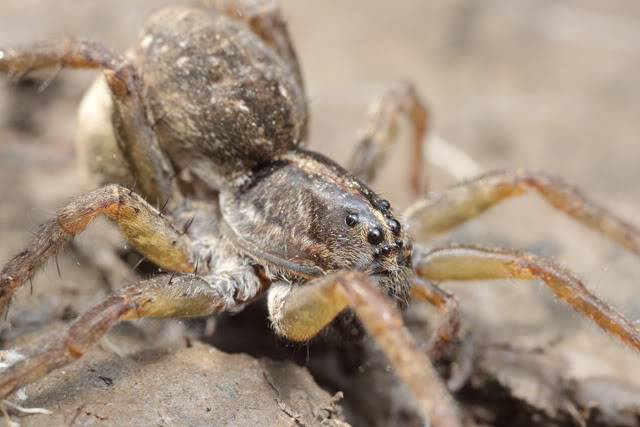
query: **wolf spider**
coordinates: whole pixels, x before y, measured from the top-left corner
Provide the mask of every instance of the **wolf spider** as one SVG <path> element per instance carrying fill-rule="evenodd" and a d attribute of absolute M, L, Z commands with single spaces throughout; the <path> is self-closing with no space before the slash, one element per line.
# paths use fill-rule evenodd
<path fill-rule="evenodd" d="M 31 243 L 4 266 L 0 278 L 0 312 L 5 314 L 15 291 L 33 276 L 37 269 L 101 214 L 116 222 L 129 242 L 145 257 L 167 272 L 117 291 L 73 322 L 63 338 L 0 373 L 0 398 L 83 356 L 118 321 L 154 317 L 206 316 L 239 309 L 266 294 L 270 320 L 277 334 L 291 341 L 306 342 L 350 312 L 373 338 L 414 395 L 422 416 L 436 426 L 461 426 L 459 408 L 430 363 L 456 338 L 458 323 L 455 299 L 433 282 L 484 279 L 539 279 L 563 301 L 632 348 L 640 351 L 640 332 L 634 324 L 591 293 L 573 273 L 555 263 L 515 251 L 468 246 L 450 246 L 432 250 L 413 250 L 412 239 L 423 240 L 467 221 L 506 199 L 533 190 L 542 195 L 552 206 L 639 255 L 640 232 L 559 179 L 541 173 L 526 171 L 497 171 L 419 199 L 401 217 L 365 183 L 372 180 L 394 141 L 400 117 L 407 116 L 415 129 L 412 187 L 420 192 L 422 180 L 421 152 L 429 118 L 424 105 L 411 84 L 397 83 L 372 107 L 368 127 L 350 162 L 350 172 L 325 157 L 301 148 L 306 138 L 308 113 L 300 68 L 278 5 L 270 1 L 232 1 L 216 7 L 170 7 L 152 16 L 128 58 L 114 54 L 100 44 L 75 40 L 49 41 L 22 48 L 0 48 L 0 72 L 17 75 L 41 68 L 99 68 L 103 75 L 90 92 L 104 119 L 112 119 L 104 139 L 86 131 L 82 149 L 85 153 L 108 152 L 114 156 L 86 156 L 85 160 L 104 186 L 74 199 L 39 229 Z M 399 309 L 406 307 L 411 297 L 435 305 L 443 314 L 425 353 L 420 350 L 404 325 Z"/>

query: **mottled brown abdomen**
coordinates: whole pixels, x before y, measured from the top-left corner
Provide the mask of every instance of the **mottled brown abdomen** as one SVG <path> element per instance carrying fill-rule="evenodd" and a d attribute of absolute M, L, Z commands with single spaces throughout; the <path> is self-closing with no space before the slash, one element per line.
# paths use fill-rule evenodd
<path fill-rule="evenodd" d="M 136 61 L 145 80 L 149 105 L 157 123 L 156 130 L 163 148 L 180 168 L 189 168 L 206 181 L 216 186 L 224 181 L 238 176 L 257 165 L 268 161 L 300 144 L 306 115 L 305 96 L 297 85 L 292 68 L 246 26 L 212 10 L 184 7 L 172 7 L 156 14 L 148 22 L 135 51 Z"/>
<path fill-rule="evenodd" d="M 302 143 L 304 138 L 307 116 L 305 98 L 294 53 L 291 49 L 284 60 L 245 24 L 213 10 L 188 7 L 172 7 L 159 12 L 149 20 L 137 43 L 128 55 L 134 60 L 144 78 L 150 112 L 156 124 L 154 128 L 163 149 L 178 168 L 191 170 L 214 188 L 219 188 L 226 182 Z M 85 95 L 80 108 L 76 141 L 82 169 L 86 172 L 90 188 L 117 182 L 130 187 L 134 185 L 132 173 L 116 139 L 112 125 L 113 103 L 102 75 Z"/>

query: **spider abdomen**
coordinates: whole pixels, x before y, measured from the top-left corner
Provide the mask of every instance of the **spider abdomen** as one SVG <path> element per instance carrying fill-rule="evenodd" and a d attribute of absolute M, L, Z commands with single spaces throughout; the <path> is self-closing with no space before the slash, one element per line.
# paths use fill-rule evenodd
<path fill-rule="evenodd" d="M 306 114 L 304 96 L 288 64 L 245 25 L 222 14 L 197 8 L 173 7 L 159 12 L 149 20 L 135 51 L 138 64 L 144 77 L 150 107 L 157 122 L 156 131 L 162 146 L 181 168 L 192 168 L 204 181 L 221 181 L 236 176 L 293 148 L 301 141 Z"/>
<path fill-rule="evenodd" d="M 212 188 L 219 188 L 228 181 L 302 144 L 306 131 L 306 102 L 296 64 L 283 59 L 244 23 L 212 10 L 182 6 L 175 6 L 160 11 L 150 18 L 130 55 L 144 80 L 145 98 L 159 143 L 177 169 L 191 171 Z M 131 185 L 128 169 L 110 122 L 114 106 L 102 76 L 87 94 L 79 112 L 78 146 L 84 163 L 95 184 L 120 183 Z"/>

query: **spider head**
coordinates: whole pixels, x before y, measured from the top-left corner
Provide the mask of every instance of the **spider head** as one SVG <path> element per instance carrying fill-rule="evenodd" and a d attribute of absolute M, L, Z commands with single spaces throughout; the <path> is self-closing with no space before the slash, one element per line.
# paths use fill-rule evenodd
<path fill-rule="evenodd" d="M 345 247 L 347 253 L 340 254 L 339 250 L 335 252 L 344 259 L 350 259 L 350 267 L 367 272 L 378 284 L 381 289 L 397 302 L 399 306 L 405 308 L 409 295 L 409 282 L 411 275 L 412 243 L 401 222 L 396 218 L 388 201 L 381 198 L 363 184 L 358 182 L 360 187 L 358 193 L 364 196 L 364 201 L 358 195 L 342 197 L 342 201 L 345 205 L 345 224 L 354 230 L 349 236 L 350 242 Z M 357 254 L 351 254 L 353 248 L 357 248 Z"/>
<path fill-rule="evenodd" d="M 221 194 L 220 201 L 223 232 L 241 252 L 257 261 L 275 279 L 303 281 L 337 270 L 359 270 L 368 273 L 389 296 L 403 307 L 408 300 L 412 244 L 403 226 L 393 213 L 390 203 L 377 195 L 364 184 L 329 159 L 308 151 L 294 151 L 258 168 Z"/>

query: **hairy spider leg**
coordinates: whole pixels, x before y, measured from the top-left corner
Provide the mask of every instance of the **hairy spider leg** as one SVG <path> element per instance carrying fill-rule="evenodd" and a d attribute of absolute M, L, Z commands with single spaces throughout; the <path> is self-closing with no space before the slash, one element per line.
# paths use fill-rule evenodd
<path fill-rule="evenodd" d="M 293 341 L 305 342 L 314 337 L 338 315 L 347 308 L 351 308 L 386 356 L 398 375 L 408 386 L 417 400 L 421 413 L 436 427 L 461 426 L 460 415 L 453 399 L 439 377 L 426 355 L 418 349 L 414 340 L 404 325 L 401 315 L 389 300 L 382 295 L 370 278 L 363 273 L 352 271 L 343 271 L 312 280 L 303 286 L 294 286 L 283 283 L 275 283 L 269 291 L 269 308 L 271 320 L 277 333 Z"/>
<path fill-rule="evenodd" d="M 427 302 L 435 307 L 440 311 L 441 315 L 437 323 L 434 328 L 434 332 L 427 344 L 427 354 L 432 361 L 436 361 L 444 354 L 451 344 L 455 342 L 458 338 L 460 327 L 460 316 L 459 305 L 455 296 L 433 283 L 423 280 L 419 277 L 415 277 L 411 291 L 414 299 Z"/>
<path fill-rule="evenodd" d="M 558 298 L 565 302 L 578 312 L 594 321 L 598 326 L 635 350 L 640 352 L 640 330 L 629 320 L 616 310 L 593 294 L 574 273 L 555 263 L 513 250 L 483 248 L 474 246 L 452 246 L 434 250 L 414 260 L 416 274 L 428 280 L 442 281 L 492 280 L 503 279 L 542 280 Z"/>
<path fill-rule="evenodd" d="M 43 377 L 52 371 L 69 364 L 81 357 L 109 331 L 118 321 L 144 318 L 195 317 L 210 315 L 237 308 L 251 301 L 265 289 L 256 275 L 253 281 L 245 281 L 245 272 L 240 272 L 241 276 L 237 277 L 229 274 L 202 277 L 188 274 L 179 274 L 174 276 L 164 275 L 140 282 L 122 289 L 107 298 L 74 321 L 62 339 L 57 339 L 51 342 L 42 350 L 32 355 L 0 372 L 0 399 L 5 397 L 18 389 Z"/>
<path fill-rule="evenodd" d="M 536 191 L 551 205 L 581 223 L 599 232 L 634 253 L 640 255 L 640 230 L 617 216 L 605 208 L 589 200 L 576 188 L 558 178 L 537 172 L 519 170 L 517 171 L 498 171 L 487 174 L 440 192 L 434 192 L 424 199 L 417 201 L 405 211 L 404 216 L 416 240 L 424 240 L 451 229 L 477 216 L 505 199 L 523 194 L 530 190 Z"/>
<path fill-rule="evenodd" d="M 377 173 L 388 157 L 389 150 L 397 141 L 397 136 L 401 118 L 405 117 L 409 119 L 413 128 L 412 162 L 410 168 L 410 184 L 415 194 L 420 195 L 424 194 L 427 178 L 424 168 L 423 155 L 424 145 L 427 140 L 426 135 L 429 129 L 429 113 L 425 104 L 420 97 L 414 85 L 408 82 L 396 82 L 378 99 L 371 105 L 368 116 L 368 120 L 362 136 L 353 153 L 348 163 L 348 169 L 354 174 L 366 182 L 372 182 L 375 178 Z"/>
<path fill-rule="evenodd" d="M 113 184 L 87 193 L 76 198 L 57 212 L 55 218 L 41 226 L 29 246 L 6 264 L 0 274 L 0 313 L 5 314 L 13 294 L 23 283 L 31 278 L 36 271 L 47 259 L 55 254 L 76 235 L 83 231 L 89 223 L 101 213 L 116 222 L 129 242 L 147 258 L 166 270 L 185 273 L 194 271 L 193 258 L 191 251 L 192 243 L 188 237 L 174 228 L 170 221 L 138 195 L 125 187 Z"/>
<path fill-rule="evenodd" d="M 113 99 L 115 110 L 113 118 L 116 137 L 121 150 L 127 160 L 142 193 L 148 200 L 159 205 L 171 199 L 172 203 L 177 203 L 180 195 L 173 179 L 175 173 L 171 164 L 161 149 L 153 129 L 148 112 L 143 99 L 143 83 L 134 66 L 124 58 L 113 53 L 99 43 L 87 41 L 69 40 L 52 40 L 20 48 L 0 48 L 0 73 L 7 73 L 20 76 L 34 70 L 51 68 L 102 69 Z"/>

